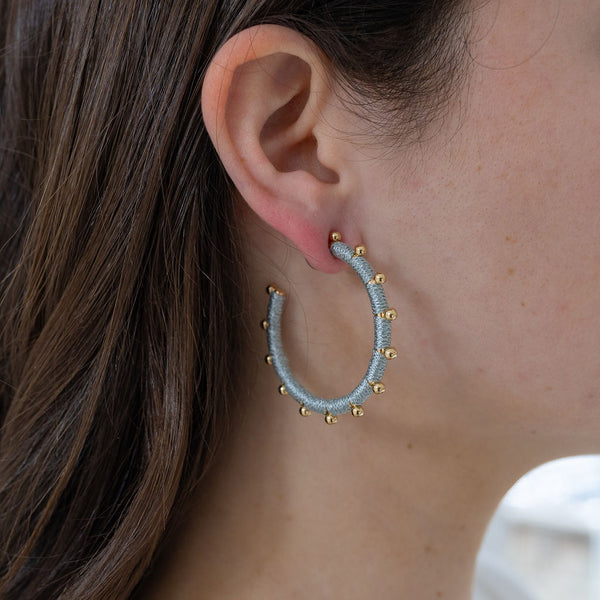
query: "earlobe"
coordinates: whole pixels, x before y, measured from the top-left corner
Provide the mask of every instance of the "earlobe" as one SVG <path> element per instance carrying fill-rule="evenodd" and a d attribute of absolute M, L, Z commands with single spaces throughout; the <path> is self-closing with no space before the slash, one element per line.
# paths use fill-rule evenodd
<path fill-rule="evenodd" d="M 352 185 L 343 166 L 342 142 L 328 126 L 328 113 L 336 109 L 326 63 L 309 41 L 293 30 L 273 25 L 263 25 L 241 32 L 228 41 L 215 56 L 207 72 L 203 86 L 202 105 L 205 124 L 217 151 L 234 184 L 244 199 L 263 221 L 292 241 L 314 267 L 329 272 L 334 272 L 344 267 L 329 254 L 328 235 L 332 229 L 341 230 L 349 237 L 354 233 L 346 218 L 344 191 Z"/>

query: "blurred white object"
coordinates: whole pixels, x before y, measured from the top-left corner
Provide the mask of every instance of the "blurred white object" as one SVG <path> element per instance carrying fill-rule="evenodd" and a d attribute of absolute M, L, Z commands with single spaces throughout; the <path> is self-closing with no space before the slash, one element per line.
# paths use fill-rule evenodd
<path fill-rule="evenodd" d="M 473 600 L 540 600 L 528 586 L 524 580 L 497 555 L 483 552 L 479 555 L 473 590 Z"/>
<path fill-rule="evenodd" d="M 560 460 L 538 468 L 520 480 L 505 497 L 489 527 L 482 547 L 476 591 L 475 600 L 502 600 L 528 598 L 508 591 L 511 581 L 502 581 L 502 571 L 509 579 L 514 579 L 537 600 L 600 600 L 600 456 L 587 456 Z"/>

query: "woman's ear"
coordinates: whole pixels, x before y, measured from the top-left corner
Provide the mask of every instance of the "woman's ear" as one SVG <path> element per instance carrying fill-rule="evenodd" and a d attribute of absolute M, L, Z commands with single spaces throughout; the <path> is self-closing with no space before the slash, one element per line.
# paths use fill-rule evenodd
<path fill-rule="evenodd" d="M 209 66 L 203 85 L 202 106 L 205 125 L 225 168 L 245 201 L 266 223 L 292 241 L 314 267 L 329 272 L 337 271 L 342 266 L 328 252 L 328 233 L 339 229 L 350 242 L 356 234 L 348 217 L 346 201 L 354 185 L 352 169 L 344 167 L 345 148 L 349 144 L 332 124 L 340 121 L 341 104 L 332 86 L 329 65 L 315 46 L 297 31 L 274 25 L 261 25 L 243 31 L 231 38 L 218 52 Z"/>

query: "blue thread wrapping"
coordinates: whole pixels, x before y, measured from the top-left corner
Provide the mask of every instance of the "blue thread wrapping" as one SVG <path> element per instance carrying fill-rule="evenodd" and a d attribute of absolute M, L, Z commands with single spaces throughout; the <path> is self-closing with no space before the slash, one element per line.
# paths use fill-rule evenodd
<path fill-rule="evenodd" d="M 363 257 L 355 255 L 354 249 L 341 241 L 331 243 L 330 250 L 334 256 L 350 265 L 359 276 L 366 288 L 372 307 L 374 322 L 374 347 L 371 359 L 364 377 L 352 392 L 344 396 L 332 399 L 326 399 L 314 395 L 297 381 L 292 372 L 285 354 L 281 337 L 281 319 L 286 297 L 275 292 L 270 293 L 267 335 L 269 350 L 275 370 L 290 396 L 310 410 L 322 414 L 328 412 L 334 416 L 351 411 L 351 405 L 360 406 L 373 393 L 370 383 L 379 382 L 383 376 L 388 360 L 377 350 L 391 347 L 391 322 L 376 315 L 389 309 L 382 284 L 371 283 L 376 273 L 367 260 Z"/>

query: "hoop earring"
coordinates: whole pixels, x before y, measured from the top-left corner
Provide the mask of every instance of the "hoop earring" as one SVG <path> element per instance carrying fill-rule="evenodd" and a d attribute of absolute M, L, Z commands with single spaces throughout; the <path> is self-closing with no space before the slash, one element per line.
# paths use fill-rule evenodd
<path fill-rule="evenodd" d="M 281 320 L 286 294 L 274 285 L 268 285 L 267 292 L 270 296 L 267 319 L 261 322 L 261 326 L 267 333 L 269 353 L 266 357 L 266 363 L 273 366 L 282 383 L 279 387 L 279 394 L 292 396 L 300 405 L 299 412 L 304 417 L 309 417 L 312 411 L 323 414 L 327 424 L 335 424 L 339 414 L 350 412 L 356 418 L 364 415 L 363 403 L 371 394 L 383 394 L 386 388 L 381 380 L 389 360 L 395 359 L 398 355 L 396 349 L 391 346 L 391 322 L 398 317 L 395 309 L 389 308 L 383 288 L 386 278 L 384 274 L 376 272 L 365 258 L 366 248 L 362 245 L 352 248 L 341 241 L 341 234 L 333 231 L 330 235 L 330 250 L 332 254 L 352 267 L 364 284 L 370 299 L 374 318 L 374 346 L 372 356 L 366 374 L 353 391 L 346 395 L 335 399 L 325 399 L 314 395 L 298 382 L 292 373 L 282 345 L 281 332 Z"/>

